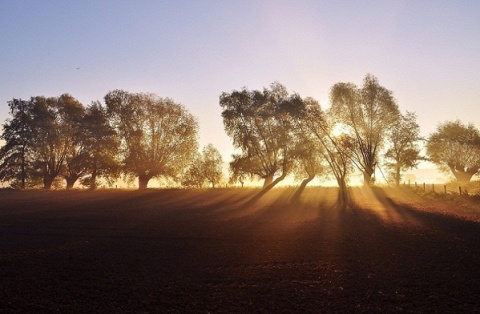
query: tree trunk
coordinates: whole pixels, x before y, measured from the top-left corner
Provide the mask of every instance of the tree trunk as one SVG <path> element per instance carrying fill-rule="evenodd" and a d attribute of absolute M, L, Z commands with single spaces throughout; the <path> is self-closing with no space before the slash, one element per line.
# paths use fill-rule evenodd
<path fill-rule="evenodd" d="M 282 175 L 277 178 L 268 185 L 262 189 L 262 192 L 266 193 L 267 192 L 270 190 L 276 185 L 280 182 L 286 177 L 286 173 L 282 173 Z"/>
<path fill-rule="evenodd" d="M 459 183 L 464 184 L 469 183 L 471 179 L 474 174 L 475 173 L 466 172 L 462 172 L 456 171 L 458 172 L 453 172 L 454 175 Z"/>
<path fill-rule="evenodd" d="M 268 181 L 272 182 L 266 186 L 264 184 L 264 188 L 251 199 L 250 201 L 255 201 L 262 197 L 264 195 L 270 190 L 277 184 L 281 181 L 286 177 L 286 173 L 282 173 L 282 175 L 273 181 L 271 180 Z M 265 181 L 267 181 L 267 178 L 265 178 Z"/>
<path fill-rule="evenodd" d="M 96 190 L 97 188 L 96 180 L 97 174 L 96 160 L 95 158 L 93 165 L 94 163 L 92 174 L 90 179 L 89 186 L 90 190 Z"/>
<path fill-rule="evenodd" d="M 268 175 L 264 177 L 264 183 L 263 188 L 265 188 L 269 186 L 273 181 L 274 173 L 270 174 L 268 174 Z"/>
<path fill-rule="evenodd" d="M 373 171 L 369 170 L 370 171 L 364 170 L 363 173 L 364 181 L 363 185 L 366 186 L 371 186 L 372 181 L 372 177 Z"/>
<path fill-rule="evenodd" d="M 150 176 L 144 175 L 139 175 L 139 181 L 138 179 L 139 185 L 139 190 L 143 190 L 147 188 L 148 183 L 151 178 Z"/>
<path fill-rule="evenodd" d="M 293 200 L 298 199 L 303 192 L 308 183 L 313 180 L 315 176 L 313 175 L 309 175 L 309 177 L 303 180 L 300 185 L 298 189 L 295 192 L 292 198 Z"/>
<path fill-rule="evenodd" d="M 76 176 L 71 177 L 73 176 L 65 178 L 66 180 L 66 188 L 67 190 L 72 189 L 75 183 L 78 179 L 78 177 Z"/>
<path fill-rule="evenodd" d="M 348 189 L 346 183 L 345 178 L 341 177 L 343 178 L 337 178 L 337 183 L 339 187 L 339 192 L 337 201 L 339 206 L 341 207 L 345 207 L 347 205 L 348 201 Z"/>
<path fill-rule="evenodd" d="M 395 181 L 396 187 L 399 187 L 400 185 L 400 167 L 397 165 L 395 168 L 396 172 L 395 173 Z"/>
<path fill-rule="evenodd" d="M 90 181 L 89 184 L 89 189 L 91 190 L 95 190 L 97 189 L 96 178 L 96 174 L 94 173 L 92 173 L 92 175 L 89 181 Z"/>
<path fill-rule="evenodd" d="M 55 178 L 55 177 L 48 175 L 44 175 L 43 180 L 44 185 L 44 189 L 48 190 L 51 189 L 52 184 Z"/>
<path fill-rule="evenodd" d="M 21 167 L 21 189 L 23 190 L 25 189 L 26 175 L 25 157 L 25 151 L 22 147 Z"/>

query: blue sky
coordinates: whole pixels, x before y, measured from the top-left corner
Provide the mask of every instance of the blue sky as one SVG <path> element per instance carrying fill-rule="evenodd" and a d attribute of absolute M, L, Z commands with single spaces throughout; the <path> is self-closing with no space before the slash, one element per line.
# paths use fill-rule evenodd
<path fill-rule="evenodd" d="M 480 1 L 310 1 L 306 0 L 208 1 L 193 0 L 151 1 L 48 1 L 0 0 L 0 123 L 8 117 L 7 101 L 13 98 L 28 98 L 35 95 L 56 96 L 68 92 L 85 104 L 103 97 L 109 90 L 122 89 L 133 92 L 152 92 L 164 97 L 170 97 L 183 104 L 200 120 L 200 144 L 214 143 L 228 161 L 232 150 L 229 138 L 224 134 L 218 98 L 221 92 L 246 87 L 257 90 L 277 80 L 292 91 L 318 99 L 324 107 L 328 107 L 329 90 L 332 85 L 341 81 L 360 84 L 366 73 L 375 74 L 383 86 L 393 91 L 401 109 L 416 112 L 423 135 L 433 132 L 437 124 L 446 120 L 458 119 L 480 125 Z"/>

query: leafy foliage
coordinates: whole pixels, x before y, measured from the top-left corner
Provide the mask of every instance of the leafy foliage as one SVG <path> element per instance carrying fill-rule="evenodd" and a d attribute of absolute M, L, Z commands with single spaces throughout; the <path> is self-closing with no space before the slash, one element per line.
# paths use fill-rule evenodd
<path fill-rule="evenodd" d="M 181 105 L 168 98 L 161 98 L 153 94 L 136 94 L 116 89 L 105 96 L 105 101 L 109 115 L 113 124 L 116 128 L 121 140 L 121 149 L 123 157 L 123 172 L 133 176 L 138 176 L 140 189 L 146 188 L 150 179 L 162 177 L 178 178 L 182 171 L 190 162 L 198 147 L 197 140 L 198 123 L 194 117 Z"/>
<path fill-rule="evenodd" d="M 362 171 L 364 175 L 364 184 L 368 185 L 372 183 L 372 176 L 378 163 L 380 150 L 384 144 L 386 134 L 395 124 L 398 119 L 399 113 L 397 104 L 390 91 L 380 85 L 376 77 L 367 74 L 361 88 L 351 83 L 338 83 L 333 86 L 331 90 L 331 113 L 336 117 L 337 121 L 347 126 L 349 130 L 346 134 L 350 139 L 347 143 L 352 156 L 352 160 L 358 169 Z"/>
<path fill-rule="evenodd" d="M 439 169 L 445 172 L 451 171 L 458 181 L 464 183 L 470 181 L 472 176 L 478 173 L 480 169 L 480 132 L 471 124 L 465 125 L 458 121 L 448 121 L 443 123 L 438 126 L 436 132 L 432 133 L 427 142 L 427 153 L 431 161 L 437 165 Z"/>
<path fill-rule="evenodd" d="M 389 142 L 390 146 L 385 154 L 385 158 L 390 161 L 386 164 L 390 171 L 390 175 L 398 186 L 400 184 L 401 176 L 401 171 L 403 171 L 416 167 L 421 159 L 423 159 L 420 155 L 420 147 L 417 143 L 422 139 L 420 136 L 420 128 L 416 121 L 416 114 L 411 112 L 407 112 L 403 115 L 400 115 L 398 120 L 395 123 L 389 134 Z"/>
<path fill-rule="evenodd" d="M 245 88 L 239 91 L 234 91 L 230 93 L 223 93 L 220 97 L 220 105 L 223 109 L 222 115 L 226 133 L 232 138 L 234 147 L 242 152 L 234 155 L 230 167 L 234 177 L 246 174 L 264 179 L 264 187 L 273 186 L 284 178 L 291 170 L 294 155 L 293 126 L 293 121 L 296 113 L 295 109 L 303 100 L 296 94 L 289 95 L 285 87 L 277 83 L 272 83 L 269 89 L 264 87 L 263 91 L 255 90 L 251 91 Z M 274 181 L 275 175 L 279 175 Z"/>

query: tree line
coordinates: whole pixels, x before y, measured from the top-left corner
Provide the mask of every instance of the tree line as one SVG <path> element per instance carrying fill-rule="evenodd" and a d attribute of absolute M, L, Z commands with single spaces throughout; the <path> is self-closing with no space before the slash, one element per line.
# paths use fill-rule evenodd
<path fill-rule="evenodd" d="M 208 156 L 203 156 L 202 163 L 197 162 L 199 153 L 197 140 L 198 124 L 195 117 L 183 106 L 167 98 L 161 98 L 154 94 L 132 93 L 121 90 L 115 90 L 108 93 L 104 98 L 105 105 L 97 101 L 85 106 L 69 94 L 47 98 L 42 96 L 32 97 L 28 100 L 14 99 L 8 102 L 11 118 L 4 123 L 1 137 L 6 143 L 0 150 L 0 180 L 10 182 L 11 186 L 23 189 L 40 185 L 49 190 L 57 179 L 64 179 L 67 189 L 72 188 L 76 182 L 93 189 L 97 188 L 101 178 L 111 183 L 122 174 L 127 180 L 138 179 L 139 189 L 145 189 L 152 178 L 172 178 L 180 182 L 185 170 L 194 167 L 201 169 L 203 177 L 195 176 L 196 186 L 201 186 L 206 179 L 217 184 L 218 176 L 212 176 L 211 172 L 220 171 L 222 161 L 217 159 L 219 154 L 213 146 L 207 146 Z M 215 168 L 209 164 L 211 155 L 215 158 Z"/>
<path fill-rule="evenodd" d="M 480 170 L 480 132 L 471 124 L 465 125 L 458 121 L 443 122 L 428 139 L 421 138 L 415 113 L 409 112 L 402 113 L 391 91 L 380 85 L 376 77 L 367 73 L 361 86 L 341 82 L 333 85 L 330 92 L 330 108 L 325 111 L 315 99 L 288 92 L 282 84 L 274 83 L 261 90 L 242 89 L 222 93 L 219 98 L 225 130 L 236 150 L 229 165 L 231 184 L 238 183 L 242 185 L 248 179 L 261 179 L 266 192 L 291 174 L 302 180 L 296 195 L 300 194 L 307 184 L 316 177 L 333 176 L 340 187 L 341 195 L 345 196 L 349 177 L 356 168 L 363 173 L 364 185 L 374 184 L 377 170 L 399 186 L 404 171 L 417 166 L 421 160 L 430 160 L 442 170 L 453 174 L 459 182 L 468 182 Z M 170 99 L 151 94 L 114 90 L 105 95 L 103 104 L 97 100 L 86 107 L 69 94 L 48 98 L 41 96 L 32 97 L 28 100 L 14 99 L 8 102 L 11 117 L 4 122 L 1 137 L 6 143 L 0 149 L 0 180 L 22 189 L 40 185 L 48 189 L 60 179 L 64 180 L 67 188 L 72 188 L 76 182 L 95 190 L 101 179 L 111 183 L 122 175 L 128 180 L 137 179 L 139 188 L 144 190 L 152 178 L 169 178 L 187 187 L 217 186 L 222 178 L 222 156 L 211 143 L 199 151 L 198 142 L 198 121 L 186 108 Z M 426 157 L 420 154 L 425 141 Z"/>

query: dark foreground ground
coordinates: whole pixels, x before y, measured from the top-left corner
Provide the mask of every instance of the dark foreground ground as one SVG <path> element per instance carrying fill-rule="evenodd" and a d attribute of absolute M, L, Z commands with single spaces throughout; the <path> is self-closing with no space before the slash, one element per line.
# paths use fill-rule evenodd
<path fill-rule="evenodd" d="M 0 192 L 0 313 L 26 312 L 31 313 L 187 313 L 230 312 L 246 313 L 411 312 L 415 313 L 432 312 L 443 313 L 480 312 L 480 210 L 474 205 L 467 207 L 447 201 L 422 198 L 407 190 L 352 190 L 352 203 L 343 209 L 336 202 L 336 188 L 310 188 L 297 203 L 288 202 L 294 190 L 284 189 L 273 190 L 255 203 L 248 201 L 259 191 L 226 189 L 198 191 L 174 190 L 71 192 L 61 191 Z"/>

